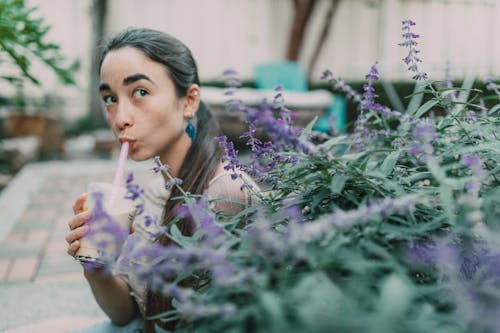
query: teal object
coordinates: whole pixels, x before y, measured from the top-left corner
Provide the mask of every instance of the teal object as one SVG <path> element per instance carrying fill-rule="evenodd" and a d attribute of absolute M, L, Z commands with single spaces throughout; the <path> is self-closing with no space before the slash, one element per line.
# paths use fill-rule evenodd
<path fill-rule="evenodd" d="M 308 83 L 306 73 L 298 63 L 290 61 L 259 64 L 254 67 L 255 81 L 255 85 L 257 89 L 265 89 L 270 90 L 274 89 L 278 86 L 282 86 L 284 91 L 308 92 Z M 332 104 L 327 110 L 325 115 L 319 118 L 313 130 L 330 133 L 330 122 L 333 118 L 335 130 L 341 132 L 345 132 L 346 122 L 346 113 L 347 107 L 345 98 L 341 95 L 333 94 L 333 100 Z"/>
<path fill-rule="evenodd" d="M 132 333 L 141 332 L 144 324 L 142 318 L 138 318 L 130 323 L 124 326 L 119 326 L 115 324 L 108 320 L 89 326 L 85 328 L 71 331 L 71 333 Z"/>
<path fill-rule="evenodd" d="M 258 89 L 274 89 L 279 85 L 283 86 L 283 90 L 294 91 L 299 91 L 303 92 L 308 91 L 307 79 L 305 71 L 296 62 L 288 61 L 283 62 L 269 63 L 263 64 L 259 64 L 254 67 L 255 77 L 255 84 Z"/>
<path fill-rule="evenodd" d="M 332 124 L 337 132 L 345 133 L 346 128 L 346 114 L 347 106 L 346 99 L 342 96 L 337 94 L 333 94 L 333 100 L 332 105 L 328 108 L 327 113 L 323 117 L 319 118 L 315 125 L 314 130 L 321 131 L 321 132 L 330 133 L 330 124 Z"/>
<path fill-rule="evenodd" d="M 196 128 L 191 120 L 188 120 L 187 122 L 187 126 L 185 130 L 190 139 L 194 142 L 194 141 L 196 137 Z"/>

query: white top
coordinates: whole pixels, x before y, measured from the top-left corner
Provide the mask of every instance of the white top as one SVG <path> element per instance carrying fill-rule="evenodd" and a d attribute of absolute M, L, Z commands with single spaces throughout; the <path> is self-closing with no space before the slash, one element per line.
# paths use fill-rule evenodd
<path fill-rule="evenodd" d="M 131 294 L 136 301 L 143 316 L 145 313 L 145 305 L 147 289 L 146 282 L 138 276 L 137 272 L 140 272 L 142 267 L 147 267 L 153 258 L 147 257 L 140 253 L 141 249 L 149 246 L 153 243 L 155 235 L 160 231 L 157 225 L 153 223 L 146 225 L 145 220 L 146 215 L 157 216 L 160 222 L 163 215 L 164 206 L 170 195 L 170 191 L 165 189 L 163 178 L 159 177 L 151 182 L 145 189 L 144 194 L 145 202 L 144 204 L 145 208 L 143 213 L 134 220 L 135 232 L 128 236 L 121 253 L 115 266 L 114 273 L 125 279 L 131 288 Z M 236 214 L 249 206 L 252 202 L 252 196 L 248 189 L 242 189 L 242 185 L 246 183 L 252 185 L 254 189 L 258 190 L 258 187 L 252 179 L 247 175 L 243 173 L 242 178 L 232 179 L 230 172 L 224 171 L 212 178 L 208 186 L 208 196 L 209 200 L 218 199 L 231 199 L 231 202 L 222 200 L 212 203 L 212 209 L 227 214 Z M 240 205 L 238 202 L 245 203 Z"/>

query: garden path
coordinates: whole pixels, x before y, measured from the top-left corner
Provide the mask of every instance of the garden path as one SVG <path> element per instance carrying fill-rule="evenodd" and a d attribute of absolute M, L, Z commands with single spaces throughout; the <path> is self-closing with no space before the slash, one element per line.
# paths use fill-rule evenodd
<path fill-rule="evenodd" d="M 113 178 L 116 162 L 108 160 L 86 160 L 82 161 L 60 161 L 33 163 L 24 167 L 0 194 L 0 332 L 11 333 L 36 332 L 66 333 L 105 320 L 105 315 L 95 302 L 90 289 L 83 276 L 81 265 L 66 254 L 67 245 L 64 239 L 68 230 L 67 221 L 73 214 L 71 208 L 76 197 L 82 192 L 89 181 L 100 181 L 111 182 Z M 126 168 L 134 172 L 139 182 L 146 181 L 153 174 L 148 171 L 150 164 L 129 162 Z"/>

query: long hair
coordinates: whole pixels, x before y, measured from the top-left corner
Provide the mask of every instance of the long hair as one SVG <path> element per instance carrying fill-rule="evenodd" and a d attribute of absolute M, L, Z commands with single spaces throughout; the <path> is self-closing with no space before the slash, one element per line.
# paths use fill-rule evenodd
<path fill-rule="evenodd" d="M 151 59 L 156 62 L 163 64 L 167 74 L 173 81 L 178 99 L 184 97 L 192 84 L 200 84 L 196 64 L 189 48 L 176 38 L 160 31 L 141 28 L 130 28 L 119 33 L 108 42 L 102 53 L 99 68 L 108 52 L 125 47 L 133 47 L 142 52 Z M 197 123 L 196 136 L 181 166 L 178 177 L 183 179 L 183 190 L 193 194 L 202 194 L 213 176 L 222 156 L 222 150 L 213 138 L 221 134 L 220 128 L 216 119 L 202 101 L 196 113 Z M 146 316 L 155 315 L 171 308 L 170 299 L 149 290 L 147 294 L 146 307 Z M 163 224 L 169 223 L 175 216 L 175 209 L 179 202 L 175 200 L 167 200 L 163 215 Z M 182 219 L 176 223 L 184 235 L 192 235 L 194 227 L 193 223 L 188 219 Z M 154 322 L 145 320 L 144 331 L 149 332 L 154 332 Z M 169 198 L 174 198 L 181 195 L 180 191 L 174 186 Z M 163 324 L 157 320 L 157 324 L 167 329 L 173 329 L 176 323 Z M 163 245 L 169 244 L 168 238 L 164 237 L 159 240 Z"/>

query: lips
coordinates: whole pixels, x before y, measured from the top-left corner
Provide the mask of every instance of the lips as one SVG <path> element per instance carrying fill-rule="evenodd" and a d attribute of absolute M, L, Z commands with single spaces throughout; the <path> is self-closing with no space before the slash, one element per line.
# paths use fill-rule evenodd
<path fill-rule="evenodd" d="M 128 137 L 120 137 L 119 140 L 122 145 L 124 142 L 128 142 L 129 144 L 129 148 L 131 149 L 136 141 L 135 139 Z"/>

